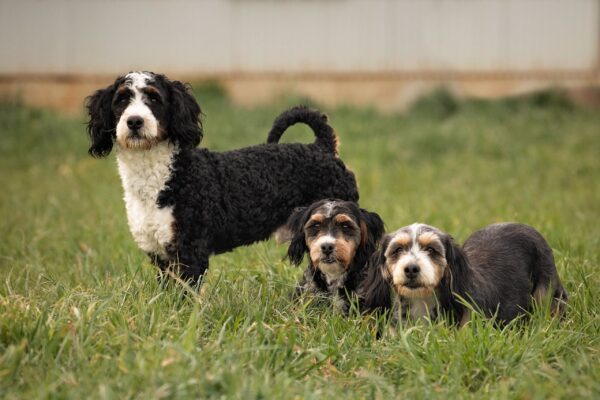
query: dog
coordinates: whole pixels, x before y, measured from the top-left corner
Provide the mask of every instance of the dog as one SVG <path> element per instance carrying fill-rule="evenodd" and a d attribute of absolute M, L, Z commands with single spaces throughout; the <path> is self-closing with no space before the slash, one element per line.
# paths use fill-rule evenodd
<path fill-rule="evenodd" d="M 307 205 L 318 199 L 333 196 L 352 201 L 359 200 L 355 177 L 338 157 L 336 136 L 323 114 L 304 107 L 295 107 L 283 113 L 276 119 L 268 136 L 268 143 L 226 152 L 214 152 L 197 147 L 203 136 L 200 107 L 190 92 L 190 85 L 150 72 L 132 72 L 116 79 L 114 83 L 87 98 L 86 105 L 89 115 L 87 130 L 91 144 L 88 152 L 95 157 L 107 157 L 115 143 L 118 169 L 122 182 L 129 226 L 135 242 L 161 270 L 176 270 L 182 279 L 198 283 L 208 267 L 210 255 L 221 253 L 268 238 L 277 228 L 284 224 L 295 207 Z M 317 139 L 312 144 L 277 144 L 287 127 L 300 122 L 310 125 Z"/>
<path fill-rule="evenodd" d="M 297 298 L 304 293 L 321 294 L 332 299 L 336 308 L 345 313 L 349 311 L 352 299 L 361 282 L 366 276 L 366 269 L 369 259 L 374 252 L 384 232 L 384 223 L 378 214 L 360 208 L 356 203 L 337 199 L 323 199 L 307 207 L 297 208 L 290 217 L 285 227 L 290 242 L 287 253 L 289 260 L 296 265 L 301 264 L 305 254 L 309 256 L 308 264 L 292 297 Z"/>
<path fill-rule="evenodd" d="M 553 312 L 562 315 L 568 296 L 560 281 L 555 265 L 551 248 L 541 234 L 532 227 L 517 223 L 501 223 L 490 225 L 472 234 L 460 248 L 450 235 L 432 226 L 416 223 L 384 236 L 380 250 L 373 255 L 371 262 L 375 267 L 369 270 L 369 276 L 359 290 L 361 299 L 368 310 L 392 309 L 395 321 L 427 317 L 433 319 L 444 314 L 461 327 L 470 320 L 470 309 L 474 309 L 495 320 L 500 325 L 504 325 L 521 315 L 531 311 L 535 302 L 542 305 L 547 296 L 551 295 L 551 308 Z"/>

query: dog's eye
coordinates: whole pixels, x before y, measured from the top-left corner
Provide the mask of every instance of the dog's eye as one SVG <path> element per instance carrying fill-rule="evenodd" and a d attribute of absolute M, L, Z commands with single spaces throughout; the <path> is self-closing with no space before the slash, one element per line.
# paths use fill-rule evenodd
<path fill-rule="evenodd" d="M 393 255 L 397 255 L 403 252 L 404 250 L 405 252 L 405 248 L 402 246 L 398 246 L 392 253 Z"/>
<path fill-rule="evenodd" d="M 349 224 L 345 223 L 341 225 L 341 228 L 345 231 L 352 231 L 353 229 L 353 227 Z"/>
<path fill-rule="evenodd" d="M 425 250 L 426 252 L 432 255 L 436 255 L 440 253 L 434 248 L 430 246 L 429 246 L 425 248 Z"/>
<path fill-rule="evenodd" d="M 321 224 L 316 222 L 311 224 L 306 228 L 309 230 L 318 230 L 321 226 Z"/>
<path fill-rule="evenodd" d="M 148 94 L 149 101 L 156 104 L 161 102 L 161 100 L 159 96 L 155 94 L 151 93 L 153 94 Z"/>

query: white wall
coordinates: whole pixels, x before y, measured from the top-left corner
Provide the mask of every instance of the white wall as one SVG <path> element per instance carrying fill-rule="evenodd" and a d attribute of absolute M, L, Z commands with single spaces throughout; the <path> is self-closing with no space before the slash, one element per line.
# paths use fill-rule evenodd
<path fill-rule="evenodd" d="M 519 71 L 564 70 L 588 71 L 598 67 L 600 58 L 600 0 L 223 0 L 0 0 L 0 73 L 119 73 L 133 69 L 145 69 L 175 73 L 270 72 L 409 71 Z"/>

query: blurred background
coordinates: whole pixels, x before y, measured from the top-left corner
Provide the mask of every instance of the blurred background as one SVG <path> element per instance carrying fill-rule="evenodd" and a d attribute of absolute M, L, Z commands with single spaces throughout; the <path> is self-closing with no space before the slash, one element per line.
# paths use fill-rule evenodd
<path fill-rule="evenodd" d="M 75 398 L 252 398 L 600 399 L 600 94 L 600 0 L 0 0 L 0 399 Z M 288 247 L 269 240 L 214 257 L 199 296 L 185 296 L 179 287 L 158 284 L 155 270 L 131 237 L 114 154 L 102 161 L 89 156 L 83 109 L 84 98 L 126 72 L 139 69 L 165 73 L 169 78 L 189 81 L 205 115 L 202 147 L 218 152 L 263 143 L 275 117 L 289 106 L 304 102 L 325 111 L 341 140 L 340 157 L 357 177 L 361 206 L 382 216 L 388 232 L 419 220 L 441 228 L 461 243 L 475 230 L 493 222 L 518 221 L 535 226 L 551 244 L 561 279 L 571 296 L 566 319 L 559 321 L 540 311 L 529 323 L 498 330 L 476 321 L 460 331 L 440 322 L 408 328 L 397 337 L 379 336 L 366 318 L 345 316 L 308 302 L 298 307 L 289 297 L 303 271 L 282 260 Z M 314 134 L 304 126 L 293 126 L 282 141 L 311 143 Z"/>
<path fill-rule="evenodd" d="M 373 106 L 382 110 L 402 110 L 416 98 L 438 86 L 444 85 L 457 96 L 495 98 L 550 87 L 563 87 L 575 101 L 598 105 L 598 94 L 593 88 L 600 83 L 600 7 L 597 0 L 201 0 L 0 0 L 0 96 L 18 96 L 27 104 L 50 107 L 69 112 L 81 112 L 83 98 L 93 90 L 112 81 L 116 75 L 139 69 L 165 73 L 170 77 L 195 82 L 210 80 L 220 82 L 235 103 L 250 105 L 272 102 L 284 93 L 296 93 L 328 106 L 348 105 Z"/>

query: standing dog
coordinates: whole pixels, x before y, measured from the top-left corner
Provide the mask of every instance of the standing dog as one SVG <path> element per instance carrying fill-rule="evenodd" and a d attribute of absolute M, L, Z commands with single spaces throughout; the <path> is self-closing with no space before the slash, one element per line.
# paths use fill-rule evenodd
<path fill-rule="evenodd" d="M 220 153 L 197 147 L 202 138 L 201 109 L 185 84 L 150 72 L 132 72 L 116 79 L 112 85 L 97 91 L 86 100 L 89 114 L 88 132 L 91 143 L 89 154 L 99 158 L 109 154 L 115 142 L 118 168 L 122 181 L 129 226 L 135 241 L 161 269 L 175 267 L 183 279 L 198 282 L 207 268 L 209 256 L 229 251 L 236 247 L 266 239 L 278 227 L 282 225 L 295 207 L 304 206 L 324 197 L 335 197 L 356 201 L 358 194 L 354 176 L 337 156 L 336 137 L 325 116 L 318 112 L 302 107 L 291 108 L 276 119 L 266 144 Z M 311 144 L 276 144 L 287 127 L 299 122 L 305 123 L 313 129 L 317 140 Z"/>
<path fill-rule="evenodd" d="M 532 309 L 532 300 L 542 302 L 549 293 L 552 298 L 551 310 L 561 314 L 568 296 L 559 279 L 551 249 L 541 234 L 530 226 L 514 223 L 503 223 L 490 225 L 476 232 L 469 237 L 462 248 L 455 244 L 451 236 L 431 226 L 417 223 L 400 229 L 386 236 L 380 251 L 371 259 L 375 267 L 360 291 L 367 309 L 393 308 L 397 319 L 429 317 L 434 318 L 442 313 L 448 315 L 459 325 L 466 323 L 470 317 L 468 308 L 463 301 L 503 324 Z"/>
<path fill-rule="evenodd" d="M 307 207 L 296 209 L 290 217 L 286 226 L 289 231 L 291 242 L 288 249 L 288 257 L 293 264 L 298 265 L 302 262 L 305 254 L 309 254 L 309 263 L 295 292 L 296 297 L 307 291 L 316 294 L 323 294 L 331 297 L 338 308 L 345 313 L 349 310 L 351 298 L 366 275 L 366 270 L 369 257 L 373 254 L 384 231 L 384 224 L 378 214 L 359 208 L 356 203 L 338 200 L 321 200 Z"/>

